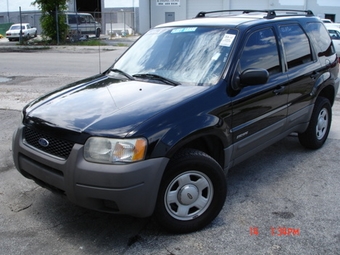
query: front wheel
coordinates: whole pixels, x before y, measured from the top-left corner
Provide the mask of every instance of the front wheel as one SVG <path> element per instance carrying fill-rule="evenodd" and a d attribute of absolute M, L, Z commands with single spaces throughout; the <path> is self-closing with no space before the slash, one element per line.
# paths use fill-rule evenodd
<path fill-rule="evenodd" d="M 299 140 L 302 145 L 307 148 L 312 149 L 317 149 L 322 147 L 328 136 L 330 130 L 332 115 L 332 111 L 330 101 L 326 98 L 320 97 L 316 100 L 313 111 L 308 128 L 304 133 L 299 134 Z"/>
<path fill-rule="evenodd" d="M 172 232 L 183 233 L 195 231 L 204 227 L 212 221 L 220 212 L 224 204 L 226 196 L 227 190 L 226 178 L 220 165 L 212 158 L 208 155 L 200 151 L 191 149 L 186 149 L 179 153 L 170 161 L 169 165 L 164 174 L 160 187 L 155 211 L 155 215 L 160 225 Z"/>

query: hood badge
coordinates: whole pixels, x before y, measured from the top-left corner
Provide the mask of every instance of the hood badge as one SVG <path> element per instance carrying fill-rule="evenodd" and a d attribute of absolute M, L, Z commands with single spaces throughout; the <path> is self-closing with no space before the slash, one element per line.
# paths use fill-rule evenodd
<path fill-rule="evenodd" d="M 49 146 L 49 141 L 47 139 L 43 138 L 39 138 L 38 142 L 40 146 L 41 145 L 42 147 L 46 147 L 45 148 Z"/>

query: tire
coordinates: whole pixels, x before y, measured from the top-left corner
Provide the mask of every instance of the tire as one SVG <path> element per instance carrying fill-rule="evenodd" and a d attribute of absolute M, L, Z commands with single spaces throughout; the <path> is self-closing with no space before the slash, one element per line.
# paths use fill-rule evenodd
<path fill-rule="evenodd" d="M 34 35 L 34 37 L 37 37 L 37 30 Z"/>
<path fill-rule="evenodd" d="M 99 38 L 100 36 L 101 31 L 98 27 L 98 29 L 96 29 L 96 35 L 95 33 L 96 38 Z"/>
<path fill-rule="evenodd" d="M 225 202 L 227 191 L 226 177 L 220 165 L 212 158 L 208 155 L 200 151 L 191 149 L 185 149 L 175 156 L 170 162 L 163 176 L 158 195 L 155 211 L 155 216 L 159 224 L 169 231 L 177 233 L 185 233 L 198 230 L 209 224 L 220 212 Z"/>
<path fill-rule="evenodd" d="M 304 133 L 299 134 L 299 140 L 302 145 L 307 148 L 312 149 L 317 149 L 323 146 L 328 136 L 331 127 L 332 111 L 330 101 L 326 98 L 320 97 L 316 100 L 313 111 L 308 128 Z"/>

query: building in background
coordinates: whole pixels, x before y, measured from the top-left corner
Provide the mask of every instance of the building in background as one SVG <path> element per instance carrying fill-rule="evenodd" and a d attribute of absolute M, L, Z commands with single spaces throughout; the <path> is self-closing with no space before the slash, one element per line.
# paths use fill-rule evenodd
<path fill-rule="evenodd" d="M 102 33 L 112 35 L 140 34 L 144 33 L 151 28 L 161 23 L 180 20 L 195 17 L 198 12 L 203 11 L 235 9 L 290 9 L 311 10 L 316 15 L 322 18 L 327 18 L 340 23 L 340 0 L 259 0 L 255 1 L 247 0 L 152 0 L 70 0 L 68 3 L 70 12 L 86 12 L 91 13 L 102 26 Z M 19 6 L 21 6 L 22 14 L 22 22 L 28 22 L 37 27 L 39 33 L 41 30 L 39 19 L 40 13 L 37 7 L 31 5 L 32 0 L 2 0 L 0 3 L 0 25 L 4 23 L 16 23 L 20 21 L 19 10 Z"/>

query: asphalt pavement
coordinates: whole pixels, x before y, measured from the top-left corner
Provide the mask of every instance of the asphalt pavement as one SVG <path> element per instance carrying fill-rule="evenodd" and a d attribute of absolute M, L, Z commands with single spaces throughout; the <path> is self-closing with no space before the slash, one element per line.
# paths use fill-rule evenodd
<path fill-rule="evenodd" d="M 179 235 L 170 234 L 161 229 L 152 217 L 144 219 L 101 213 L 78 207 L 63 198 L 36 185 L 33 181 L 26 179 L 15 170 L 11 155 L 11 139 L 13 131 L 20 121 L 20 110 L 25 103 L 17 98 L 24 96 L 17 93 L 26 94 L 23 98 L 30 99 L 30 93 L 41 93 L 48 82 L 54 81 L 56 85 L 62 81 L 61 77 L 47 75 L 36 78 L 34 90 L 23 88 L 29 86 L 30 81 L 7 69 L 0 59 L 0 221 L 0 255 L 17 254 L 141 254 L 169 255 L 192 254 L 312 254 L 340 254 L 340 162 L 339 155 L 340 143 L 340 97 L 338 93 L 333 110 L 333 122 L 329 137 L 322 149 L 314 151 L 304 149 L 299 143 L 297 137 L 293 134 L 231 169 L 228 176 L 228 194 L 223 210 L 211 224 L 201 231 Z M 75 59 L 84 49 L 77 48 L 77 52 L 71 56 Z M 70 54 L 66 49 L 59 54 Z"/>

